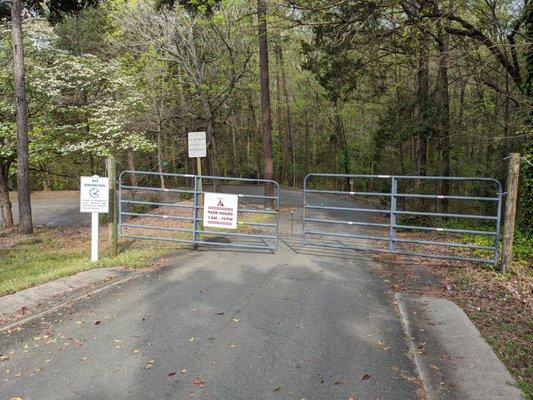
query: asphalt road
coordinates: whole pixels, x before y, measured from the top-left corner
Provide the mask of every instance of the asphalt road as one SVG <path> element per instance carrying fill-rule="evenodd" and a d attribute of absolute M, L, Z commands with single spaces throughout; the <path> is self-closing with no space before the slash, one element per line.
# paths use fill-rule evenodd
<path fill-rule="evenodd" d="M 176 256 L 165 269 L 145 273 L 142 277 L 111 288 L 26 326 L 19 332 L 0 334 L 0 353 L 11 359 L 0 363 L 0 398 L 45 399 L 164 399 L 262 399 L 417 399 L 414 366 L 406 355 L 407 347 L 401 325 L 385 294 L 386 289 L 382 279 L 370 268 L 368 259 L 356 255 L 336 257 L 315 252 L 299 252 L 294 243 L 283 244 L 276 254 L 221 251 L 185 251 Z"/>
<path fill-rule="evenodd" d="M 80 225 L 90 225 L 90 214 L 79 212 L 80 201 L 78 191 L 52 191 L 50 192 L 35 192 L 31 194 L 32 212 L 32 217 L 35 225 L 57 226 Z M 16 223 L 18 223 L 18 206 L 16 193 L 11 193 L 10 196 L 12 203 L 13 216 Z M 2 224 L 2 218 L 0 214 L 0 227 Z"/>
<path fill-rule="evenodd" d="M 408 349 L 397 313 L 387 294 L 386 284 L 372 268 L 369 259 L 356 253 L 301 249 L 298 238 L 288 233 L 290 222 L 285 212 L 282 223 L 284 234 L 278 253 L 213 250 L 181 251 L 169 260 L 165 268 L 149 271 L 139 277 L 109 288 L 24 326 L 18 331 L 0 333 L 0 353 L 9 359 L 0 362 L 0 398 L 44 399 L 307 399 L 335 400 L 340 399 L 418 399 L 415 367 L 407 355 Z M 281 203 L 300 204 L 301 193 L 283 191 Z"/>

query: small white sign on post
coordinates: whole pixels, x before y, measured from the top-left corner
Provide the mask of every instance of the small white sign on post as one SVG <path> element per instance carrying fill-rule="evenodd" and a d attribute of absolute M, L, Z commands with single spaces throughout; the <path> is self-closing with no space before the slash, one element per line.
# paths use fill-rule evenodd
<path fill-rule="evenodd" d="M 206 136 L 206 132 L 188 132 L 188 152 L 189 158 L 195 158 L 206 157 L 207 149 Z"/>
<path fill-rule="evenodd" d="M 204 199 L 203 225 L 207 227 L 213 227 L 231 229 L 237 229 L 238 199 L 237 195 L 217 193 L 207 193 L 206 191 Z"/>
<path fill-rule="evenodd" d="M 80 212 L 86 212 L 91 213 L 91 261 L 94 262 L 98 261 L 98 245 L 99 239 L 98 235 L 99 227 L 99 222 L 98 213 L 109 213 L 109 181 L 107 177 L 91 176 L 93 177 L 81 177 L 80 192 Z"/>

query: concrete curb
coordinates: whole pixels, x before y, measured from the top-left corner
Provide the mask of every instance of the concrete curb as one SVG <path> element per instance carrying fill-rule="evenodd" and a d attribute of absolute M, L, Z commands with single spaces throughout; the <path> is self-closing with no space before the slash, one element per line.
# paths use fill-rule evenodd
<path fill-rule="evenodd" d="M 87 294 L 126 280 L 136 275 L 136 271 L 129 270 L 122 268 L 104 268 L 80 272 L 78 274 L 42 284 L 13 294 L 0 297 L 0 331 L 5 331 L 39 316 Z"/>
<path fill-rule="evenodd" d="M 445 299 L 423 297 L 419 298 L 412 298 L 396 293 L 395 298 L 399 308 L 402 321 L 418 372 L 429 400 L 445 399 L 462 400 L 523 400 L 524 396 L 509 372 L 496 355 L 464 312 L 454 303 Z"/>

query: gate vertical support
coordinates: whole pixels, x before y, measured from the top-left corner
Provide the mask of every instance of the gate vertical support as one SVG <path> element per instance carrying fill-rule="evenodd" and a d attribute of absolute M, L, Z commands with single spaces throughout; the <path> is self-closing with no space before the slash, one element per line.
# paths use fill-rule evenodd
<path fill-rule="evenodd" d="M 499 260 L 499 243 L 501 227 L 501 217 L 503 197 L 504 194 L 501 186 L 498 182 L 499 188 L 497 208 L 497 216 L 495 233 L 494 250 L 494 257 L 493 261 L 494 265 L 497 265 Z"/>
<path fill-rule="evenodd" d="M 196 174 L 194 177 L 194 193 L 193 208 L 194 206 L 193 215 L 194 220 L 193 223 L 193 249 L 196 250 L 198 249 L 199 232 L 199 207 L 198 209 L 199 201 L 198 203 L 199 195 L 199 188 L 198 186 L 199 178 Z"/>
<path fill-rule="evenodd" d="M 396 241 L 395 243 L 396 235 L 396 222 L 397 200 L 397 178 L 393 175 L 391 183 L 391 195 L 390 218 L 389 243 L 389 252 L 395 252 L 396 248 Z"/>
<path fill-rule="evenodd" d="M 303 188 L 303 194 L 302 215 L 302 222 L 301 241 L 301 245 L 305 247 L 305 230 L 306 210 L 306 201 L 307 181 L 309 175 L 308 175 L 304 177 Z"/>

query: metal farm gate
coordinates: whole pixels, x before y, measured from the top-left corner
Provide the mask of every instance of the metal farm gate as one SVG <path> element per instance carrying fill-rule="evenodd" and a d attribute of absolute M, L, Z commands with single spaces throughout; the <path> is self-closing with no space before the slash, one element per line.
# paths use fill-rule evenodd
<path fill-rule="evenodd" d="M 138 171 L 123 171 L 119 177 L 119 237 L 150 240 L 160 240 L 191 244 L 195 248 L 199 245 L 227 247 L 245 249 L 258 249 L 275 251 L 278 246 L 279 216 L 279 186 L 277 182 L 268 180 L 213 176 L 206 176 Z M 237 195 L 239 200 L 237 212 L 239 217 L 236 230 L 202 227 L 202 205 L 203 195 L 208 192 L 216 192 Z M 265 196 L 264 185 L 272 186 L 273 195 Z"/>
<path fill-rule="evenodd" d="M 302 246 L 309 246 L 391 253 L 405 255 L 483 262 L 494 264 L 498 263 L 501 210 L 503 193 L 501 184 L 494 179 L 453 177 L 323 174 L 308 174 L 304 180 L 302 230 Z M 443 185 L 448 186 L 448 195 L 441 195 Z"/>

